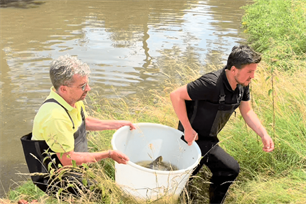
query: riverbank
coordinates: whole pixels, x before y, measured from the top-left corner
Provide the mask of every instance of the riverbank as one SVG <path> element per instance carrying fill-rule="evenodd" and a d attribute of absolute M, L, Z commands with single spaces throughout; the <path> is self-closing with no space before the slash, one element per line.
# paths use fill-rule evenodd
<path fill-rule="evenodd" d="M 264 59 L 260 66 L 257 74 L 251 85 L 252 93 L 252 106 L 274 140 L 276 148 L 272 153 L 263 153 L 260 139 L 245 124 L 238 111 L 236 117 L 232 117 L 229 123 L 220 135 L 221 141 L 220 145 L 239 161 L 241 168 L 241 173 L 235 184 L 231 188 L 225 203 L 305 203 L 306 185 L 306 130 L 305 126 L 306 118 L 305 90 L 306 84 L 305 79 L 306 73 L 304 44 L 295 43 L 295 39 L 305 40 L 306 27 L 299 25 L 300 32 L 290 32 L 290 27 L 282 28 L 284 22 L 293 22 L 305 22 L 305 16 L 306 10 L 305 1 L 269 1 L 268 5 L 266 1 L 258 1 L 253 5 L 247 8 L 243 23 L 248 34 L 250 42 L 254 48 L 263 53 Z M 178 83 L 174 80 L 170 79 L 164 82 L 165 87 L 163 92 L 157 93 L 149 90 L 146 95 L 134 97 L 133 103 L 128 99 L 101 100 L 99 96 L 90 95 L 92 104 L 91 114 L 105 119 L 126 119 L 135 122 L 151 122 L 163 124 L 173 127 L 177 127 L 177 119 L 172 109 L 169 97 L 169 93 L 174 89 L 198 77 L 201 73 L 194 73 L 186 64 L 182 64 L 179 59 L 175 62 L 177 66 L 170 71 L 181 76 L 182 82 Z M 104 189 L 112 189 L 112 194 L 105 195 L 104 203 L 133 203 L 133 199 L 125 200 L 120 192 L 113 186 L 114 170 L 112 161 L 105 161 L 91 168 L 105 183 Z M 29 201 L 37 199 L 41 203 L 54 203 L 58 200 L 49 198 L 28 182 L 15 190 L 9 192 L 7 202 L 15 203 L 21 198 Z M 90 134 L 91 151 L 110 148 L 110 141 L 113 131 L 105 131 L 101 133 Z M 192 190 L 196 193 L 196 198 L 199 203 L 207 203 L 207 181 L 196 178 L 192 184 Z M 201 173 L 206 180 L 209 172 L 205 168 Z M 85 198 L 77 201 L 81 203 L 91 203 Z M 279 31 L 283 34 L 276 35 Z M 166 199 L 164 203 L 169 203 Z"/>

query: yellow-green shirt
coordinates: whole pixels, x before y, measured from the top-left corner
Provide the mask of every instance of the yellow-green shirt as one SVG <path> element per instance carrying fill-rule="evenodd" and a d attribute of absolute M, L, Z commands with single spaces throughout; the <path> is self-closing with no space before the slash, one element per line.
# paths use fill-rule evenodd
<path fill-rule="evenodd" d="M 59 95 L 55 91 L 54 87 L 51 87 L 50 93 L 46 100 L 52 98 L 57 101 L 66 108 L 74 123 L 75 128 L 73 130 L 73 126 L 72 122 L 64 108 L 58 104 L 53 102 L 48 102 L 43 104 L 39 109 L 33 121 L 32 140 L 45 140 L 48 145 L 54 152 L 61 153 L 68 152 L 74 150 L 74 134 L 78 129 L 82 122 L 81 111 L 82 106 L 86 118 L 87 116 L 84 105 L 82 101 L 75 103 L 75 108 L 70 105 Z"/>

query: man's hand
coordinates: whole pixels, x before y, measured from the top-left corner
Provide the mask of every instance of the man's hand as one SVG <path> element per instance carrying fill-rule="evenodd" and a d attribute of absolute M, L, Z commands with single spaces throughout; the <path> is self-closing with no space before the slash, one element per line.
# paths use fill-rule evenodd
<path fill-rule="evenodd" d="M 123 123 L 127 123 L 123 125 L 130 126 L 130 130 L 132 130 L 136 129 L 136 128 L 132 122 L 128 121 L 123 121 Z"/>
<path fill-rule="evenodd" d="M 115 150 L 111 150 L 113 151 L 110 151 L 110 158 L 117 162 L 117 163 L 122 164 L 127 164 L 127 163 L 129 160 L 129 158 L 125 155 L 119 151 Z"/>
<path fill-rule="evenodd" d="M 193 142 L 193 141 L 198 140 L 198 133 L 192 129 L 186 129 L 184 132 L 184 138 L 187 142 L 189 146 L 191 146 Z"/>
<path fill-rule="evenodd" d="M 270 152 L 274 150 L 274 143 L 270 136 L 268 135 L 266 135 L 261 138 L 262 140 L 263 146 L 264 144 L 263 151 L 268 152 Z"/>

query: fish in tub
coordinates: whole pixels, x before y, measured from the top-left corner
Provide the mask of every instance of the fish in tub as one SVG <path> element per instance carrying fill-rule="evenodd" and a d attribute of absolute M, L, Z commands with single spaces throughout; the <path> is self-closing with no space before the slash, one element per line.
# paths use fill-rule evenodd
<path fill-rule="evenodd" d="M 162 156 L 158 156 L 153 162 L 151 161 L 141 161 L 136 163 L 137 165 L 154 170 L 167 171 L 174 171 L 179 169 L 174 165 L 168 162 L 164 162 Z"/>

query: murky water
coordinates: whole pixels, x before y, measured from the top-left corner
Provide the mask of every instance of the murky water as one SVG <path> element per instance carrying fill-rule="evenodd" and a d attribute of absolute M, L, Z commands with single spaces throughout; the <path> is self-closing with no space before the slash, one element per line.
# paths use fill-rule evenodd
<path fill-rule="evenodd" d="M 178 167 L 168 162 L 166 162 L 162 161 L 157 164 L 155 164 L 153 165 L 151 160 L 145 160 L 147 161 L 142 161 L 136 162 L 137 165 L 150 169 L 154 170 L 165 171 L 174 171 L 179 170 Z"/>
<path fill-rule="evenodd" d="M 9 187 L 16 187 L 18 181 L 24 179 L 15 173 L 27 171 L 19 137 L 31 131 L 33 118 L 43 99 L 47 96 L 51 85 L 48 74 L 48 70 L 51 60 L 65 54 L 75 55 L 90 65 L 92 73 L 90 83 L 92 88 L 105 98 L 126 96 L 150 89 L 158 89 L 164 75 L 160 72 L 167 72 L 167 65 L 175 59 L 182 59 L 191 64 L 203 65 L 212 64 L 224 64 L 228 54 L 233 46 L 244 41 L 241 35 L 240 22 L 243 11 L 240 7 L 247 4 L 247 0 L 206 0 L 200 1 L 188 0 L 61 0 L 47 0 L 43 1 L 18 1 L 13 4 L 1 5 L 0 12 L 0 154 L 0 193 L 2 197 Z"/>

